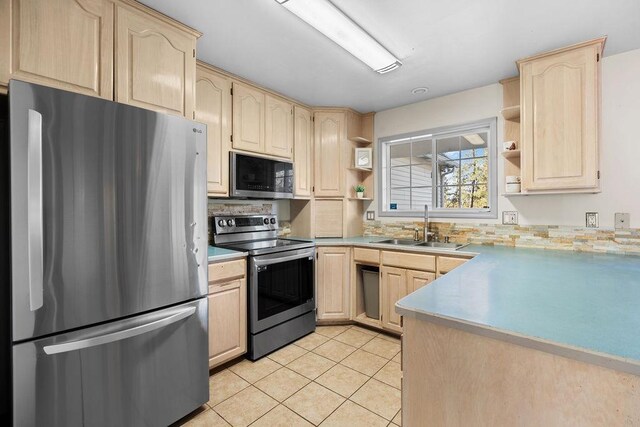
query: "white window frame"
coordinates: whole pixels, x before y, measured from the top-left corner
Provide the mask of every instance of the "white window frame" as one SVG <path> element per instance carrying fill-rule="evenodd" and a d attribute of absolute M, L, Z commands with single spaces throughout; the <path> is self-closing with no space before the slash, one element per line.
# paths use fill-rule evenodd
<path fill-rule="evenodd" d="M 380 138 L 377 143 L 378 173 L 377 181 L 380 197 L 378 197 L 378 216 L 385 217 L 422 217 L 424 214 L 423 210 L 389 210 L 389 205 L 387 188 L 389 179 L 390 168 L 384 168 L 384 163 L 388 161 L 388 147 L 390 143 L 416 141 L 427 138 L 437 139 L 467 131 L 473 131 L 479 128 L 488 129 L 488 165 L 489 175 L 487 184 L 489 195 L 489 208 L 474 209 L 468 208 L 455 209 L 451 208 L 434 208 L 429 205 L 429 213 L 431 218 L 451 218 L 492 219 L 498 217 L 497 152 L 497 116 L 460 125 L 447 126 Z M 436 195 L 436 183 L 434 182 L 432 188 L 434 196 Z"/>

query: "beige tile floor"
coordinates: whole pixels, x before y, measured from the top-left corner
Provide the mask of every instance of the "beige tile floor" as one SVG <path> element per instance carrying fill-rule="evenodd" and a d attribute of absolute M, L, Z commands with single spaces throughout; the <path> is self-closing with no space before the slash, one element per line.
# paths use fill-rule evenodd
<path fill-rule="evenodd" d="M 345 426 L 354 427 L 401 426 L 401 398 L 400 343 L 399 339 L 356 326 L 320 326 L 311 334 L 254 363 L 244 360 L 210 376 L 210 401 L 196 414 L 182 424 L 186 427 L 248 426 Z"/>

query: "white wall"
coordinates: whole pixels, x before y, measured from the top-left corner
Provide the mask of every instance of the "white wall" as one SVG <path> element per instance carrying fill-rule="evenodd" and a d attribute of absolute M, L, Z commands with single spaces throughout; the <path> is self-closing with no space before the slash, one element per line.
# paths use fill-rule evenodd
<path fill-rule="evenodd" d="M 640 49 L 602 58 L 602 103 L 600 149 L 601 194 L 586 194 L 515 197 L 498 197 L 498 220 L 454 220 L 458 222 L 470 222 L 493 223 L 501 221 L 501 212 L 505 210 L 518 210 L 520 224 L 558 225 L 584 226 L 586 211 L 599 212 L 600 227 L 613 227 L 615 212 L 630 212 L 631 227 L 640 229 Z M 485 118 L 498 116 L 502 105 L 502 86 L 498 83 L 380 112 L 375 115 L 375 134 L 376 138 L 448 125 L 459 124 Z M 504 179 L 502 158 L 498 157 L 498 189 L 501 193 Z M 498 118 L 498 144 L 502 141 L 503 120 Z M 376 212 L 376 218 L 385 221 L 396 221 L 401 218 L 379 217 Z M 377 209 L 377 200 L 372 205 Z"/>

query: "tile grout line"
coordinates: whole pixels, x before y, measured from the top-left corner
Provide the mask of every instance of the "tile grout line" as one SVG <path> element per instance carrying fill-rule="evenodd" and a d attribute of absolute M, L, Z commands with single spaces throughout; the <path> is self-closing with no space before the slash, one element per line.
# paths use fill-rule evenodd
<path fill-rule="evenodd" d="M 232 365 L 226 369 L 232 374 L 250 384 L 237 392 L 216 404 L 217 406 L 228 400 L 250 387 L 254 387 L 258 391 L 273 399 L 277 404 L 264 414 L 252 422 L 251 425 L 281 405 L 290 410 L 312 424 L 316 424 L 283 403 L 304 388 L 313 383 L 345 399 L 341 404 L 319 423 L 321 424 L 348 401 L 386 420 L 387 419 L 350 399 L 354 395 L 372 379 L 393 388 L 396 388 L 374 378 L 374 376 L 387 366 L 400 351 L 390 359 L 366 350 L 362 348 L 374 339 L 380 336 L 380 333 L 373 335 L 354 329 L 354 331 L 371 337 L 368 341 L 359 346 L 348 344 L 334 339 L 338 336 L 356 327 L 358 325 L 351 325 L 343 331 L 333 337 L 328 337 L 318 332 L 314 332 L 328 339 L 327 341 L 317 346 L 310 350 L 295 344 L 294 342 L 287 345 L 294 345 L 306 351 L 306 352 L 290 361 L 285 365 L 266 356 L 271 361 L 280 366 L 276 370 L 253 382 L 248 381 L 244 378 L 231 370 L 229 368 L 238 364 Z M 312 352 L 313 354 L 326 359 L 333 363 L 332 367 L 323 372 L 314 379 L 281 402 L 277 399 L 255 386 L 256 383 L 278 371 L 283 368 L 286 368 L 301 376 L 301 374 L 287 366 L 307 354 Z M 341 395 L 317 382 L 316 380 L 337 365 L 353 370 L 368 377 L 365 382 L 346 398 Z M 368 375 L 340 363 L 359 349 L 369 354 L 380 357 L 388 361 L 372 375 Z M 337 362 L 319 354 L 314 352 L 314 350 L 332 340 L 356 349 L 348 355 Z M 219 413 L 207 402 L 205 405 L 229 424 L 231 424 L 223 415 Z M 390 421 L 389 425 L 393 424 L 392 421 L 398 413 L 397 412 Z M 277 351 L 287 347 L 286 345 Z M 302 375 L 305 378 L 309 380 L 306 376 Z M 390 342 L 394 342 L 389 340 L 384 340 Z"/>

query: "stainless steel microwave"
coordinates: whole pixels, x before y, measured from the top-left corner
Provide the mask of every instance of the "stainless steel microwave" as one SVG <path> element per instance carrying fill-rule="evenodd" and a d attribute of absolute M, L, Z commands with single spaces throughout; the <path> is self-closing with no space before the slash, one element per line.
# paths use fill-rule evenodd
<path fill-rule="evenodd" d="M 235 152 L 230 152 L 230 189 L 231 197 L 271 199 L 293 198 L 293 185 L 294 181 L 293 166 L 291 162 L 256 156 L 243 154 Z"/>

